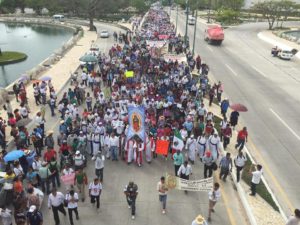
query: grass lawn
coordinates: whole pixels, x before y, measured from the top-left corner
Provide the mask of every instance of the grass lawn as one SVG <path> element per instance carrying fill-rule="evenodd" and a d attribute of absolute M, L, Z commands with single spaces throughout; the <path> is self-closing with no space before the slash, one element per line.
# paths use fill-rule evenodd
<path fill-rule="evenodd" d="M 269 203 L 274 210 L 279 211 L 279 209 L 278 207 L 271 196 L 263 182 L 261 181 L 257 187 L 256 186 L 257 194 L 259 195 L 267 202 Z M 251 184 L 252 174 L 249 173 L 250 168 L 252 163 L 251 162 L 247 156 L 248 159 L 244 167 L 242 175 L 242 178 L 250 188 Z"/>
<path fill-rule="evenodd" d="M 0 64 L 3 64 L 22 61 L 26 59 L 27 57 L 27 55 L 23 53 L 19 52 L 5 51 L 0 55 Z"/>

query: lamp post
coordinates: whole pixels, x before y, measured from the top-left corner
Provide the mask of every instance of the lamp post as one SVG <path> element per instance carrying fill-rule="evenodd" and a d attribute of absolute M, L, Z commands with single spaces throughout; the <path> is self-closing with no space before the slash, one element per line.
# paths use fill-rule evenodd
<path fill-rule="evenodd" d="M 193 43 L 192 54 L 194 57 L 195 43 L 196 39 L 197 25 L 198 10 L 198 8 L 196 8 L 196 12 L 195 16 L 196 18 L 195 19 L 194 32 Z"/>
<path fill-rule="evenodd" d="M 187 40 L 188 26 L 188 18 L 189 14 L 188 16 L 189 12 L 189 0 L 186 0 L 186 21 L 185 34 L 184 39 L 186 47 L 187 45 Z"/>

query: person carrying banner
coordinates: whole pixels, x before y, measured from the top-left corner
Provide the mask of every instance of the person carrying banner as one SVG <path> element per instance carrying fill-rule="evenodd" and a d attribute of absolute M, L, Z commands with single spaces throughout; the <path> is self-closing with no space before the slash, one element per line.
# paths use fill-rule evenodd
<path fill-rule="evenodd" d="M 184 157 L 180 150 L 177 150 L 177 152 L 173 154 L 174 165 L 175 169 L 175 176 L 179 176 L 178 173 L 178 171 L 181 165 L 184 164 Z"/>
<path fill-rule="evenodd" d="M 184 164 L 181 165 L 177 173 L 178 176 L 182 179 L 189 180 L 189 176 L 192 175 L 192 168 L 190 164 L 189 166 L 187 159 L 184 163 Z M 187 191 L 184 192 L 187 194 Z"/>
<path fill-rule="evenodd" d="M 134 139 L 129 139 L 126 144 L 126 159 L 128 166 L 131 163 L 134 157 L 134 147 L 136 144 Z"/>
<path fill-rule="evenodd" d="M 149 163 L 151 163 L 152 159 L 152 155 L 155 150 L 155 141 L 153 137 L 151 136 L 147 136 L 146 139 L 145 153 L 146 157 L 146 161 Z"/>
<path fill-rule="evenodd" d="M 138 141 L 137 139 L 136 145 L 137 143 L 136 154 L 136 162 L 139 167 L 141 167 L 141 166 L 143 162 L 143 152 L 145 148 L 144 145 L 143 141 L 139 139 Z"/>

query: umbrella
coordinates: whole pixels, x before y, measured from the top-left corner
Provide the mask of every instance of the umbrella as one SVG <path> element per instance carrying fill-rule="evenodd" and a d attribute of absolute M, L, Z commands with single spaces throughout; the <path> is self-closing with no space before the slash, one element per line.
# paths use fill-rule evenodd
<path fill-rule="evenodd" d="M 230 108 L 235 111 L 243 112 L 247 112 L 248 111 L 247 107 L 241 104 L 233 104 L 229 106 L 231 107 Z"/>
<path fill-rule="evenodd" d="M 25 74 L 23 74 L 19 79 L 20 82 L 22 82 L 26 80 L 29 80 L 29 77 Z"/>
<path fill-rule="evenodd" d="M 40 79 L 42 81 L 47 81 L 52 80 L 52 78 L 48 76 L 45 76 Z"/>
<path fill-rule="evenodd" d="M 31 122 L 33 120 L 29 118 L 25 118 L 23 119 L 22 119 L 18 121 L 17 120 L 16 126 L 19 127 L 25 126 Z"/>
<path fill-rule="evenodd" d="M 23 155 L 24 157 L 24 152 L 21 150 L 13 150 L 9 152 L 4 156 L 4 161 L 7 162 L 16 160 L 22 157 Z"/>
<path fill-rule="evenodd" d="M 97 62 L 98 61 L 97 57 L 96 57 L 92 55 L 88 54 L 83 56 L 79 59 L 81 62 L 87 62 L 85 63 L 90 62 Z"/>

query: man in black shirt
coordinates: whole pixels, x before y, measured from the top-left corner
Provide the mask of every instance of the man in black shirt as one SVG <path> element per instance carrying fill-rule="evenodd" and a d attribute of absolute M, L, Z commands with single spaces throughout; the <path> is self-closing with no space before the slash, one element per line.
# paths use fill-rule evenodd
<path fill-rule="evenodd" d="M 124 194 L 126 195 L 126 199 L 128 204 L 128 208 L 131 208 L 131 211 L 132 219 L 135 219 L 135 214 L 136 208 L 135 206 L 136 198 L 138 194 L 138 187 L 134 182 L 130 181 L 128 185 L 126 186 L 124 190 Z"/>
<path fill-rule="evenodd" d="M 30 206 L 29 211 L 27 213 L 27 224 L 30 225 L 42 225 L 43 223 L 43 218 L 42 214 L 37 208 L 35 205 L 31 205 L 33 206 Z"/>

